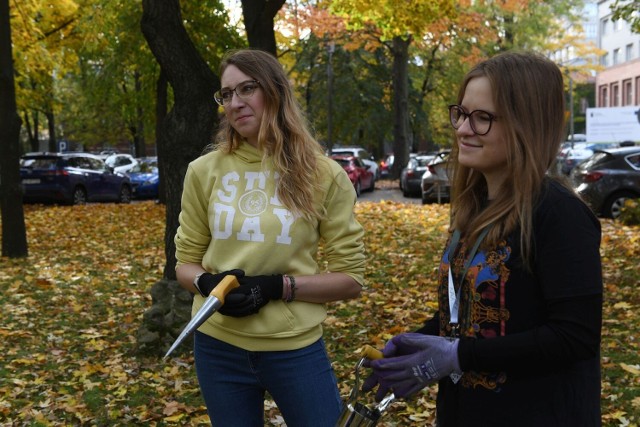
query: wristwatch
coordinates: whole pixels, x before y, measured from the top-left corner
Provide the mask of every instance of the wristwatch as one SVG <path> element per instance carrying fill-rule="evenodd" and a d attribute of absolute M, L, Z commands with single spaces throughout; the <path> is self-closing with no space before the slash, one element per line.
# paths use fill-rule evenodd
<path fill-rule="evenodd" d="M 203 272 L 201 272 L 196 275 L 193 281 L 193 284 L 194 286 L 200 294 L 201 296 L 206 297 L 200 287 L 198 282 L 201 276 L 207 272 L 205 271 Z"/>

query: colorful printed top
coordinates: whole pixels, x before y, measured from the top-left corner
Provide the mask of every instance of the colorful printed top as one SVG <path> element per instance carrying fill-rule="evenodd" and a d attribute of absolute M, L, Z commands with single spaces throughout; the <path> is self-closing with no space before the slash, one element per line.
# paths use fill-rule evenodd
<path fill-rule="evenodd" d="M 519 232 L 515 232 L 493 249 L 477 251 L 470 263 L 459 296 L 460 343 L 458 353 L 464 375 L 456 385 L 447 377 L 440 381 L 437 406 L 438 425 L 442 427 L 459 426 L 600 426 L 600 363 L 599 352 L 602 312 L 602 280 L 599 250 L 600 240 L 600 223 L 582 201 L 554 181 L 549 181 L 534 213 L 533 272 L 528 272 L 523 266 L 520 251 Z M 439 272 L 439 312 L 418 331 L 434 335 L 450 336 L 454 332 L 450 324 L 449 285 L 449 251 L 454 249 L 447 246 L 442 257 Z M 462 241 L 452 257 L 454 284 L 458 284 L 470 243 Z"/>

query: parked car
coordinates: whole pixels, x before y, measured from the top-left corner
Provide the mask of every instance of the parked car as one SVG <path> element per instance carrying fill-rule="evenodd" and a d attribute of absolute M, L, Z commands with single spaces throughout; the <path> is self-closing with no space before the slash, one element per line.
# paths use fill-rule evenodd
<path fill-rule="evenodd" d="M 427 169 L 423 174 L 421 179 L 422 203 L 425 204 L 435 202 L 441 203 L 450 199 L 450 183 L 447 168 L 447 162 L 450 150 L 443 150 L 437 154 L 433 160 L 427 165 Z"/>
<path fill-rule="evenodd" d="M 157 164 L 157 158 L 153 157 L 138 158 L 138 164 L 135 166 L 127 173 L 131 181 L 133 197 L 138 199 L 151 198 L 158 198 L 159 194 L 159 174 Z"/>
<path fill-rule="evenodd" d="M 557 158 L 558 169 L 561 174 L 570 175 L 573 168 L 588 158 L 592 156 L 595 150 L 617 147 L 617 144 L 597 143 L 589 143 L 583 142 L 575 143 L 571 143 L 571 141 L 564 142 L 564 144 Z"/>
<path fill-rule="evenodd" d="M 369 166 L 365 166 L 358 157 L 346 155 L 332 155 L 331 158 L 340 164 L 347 173 L 355 189 L 357 196 L 360 196 L 362 191 L 368 190 L 373 192 L 375 185 L 374 175 Z"/>
<path fill-rule="evenodd" d="M 112 168 L 115 172 L 124 173 L 129 171 L 138 164 L 138 161 L 132 156 L 128 154 L 111 154 L 104 160 L 107 165 Z"/>
<path fill-rule="evenodd" d="M 394 160 L 394 155 L 392 154 L 387 154 L 379 163 L 379 177 L 384 179 L 389 177 Z"/>
<path fill-rule="evenodd" d="M 373 156 L 365 149 L 361 147 L 347 146 L 341 146 L 339 147 L 333 147 L 331 154 L 351 155 L 360 159 L 362 163 L 369 166 L 371 171 L 374 175 L 374 180 L 380 179 L 380 169 Z"/>
<path fill-rule="evenodd" d="M 422 193 L 421 188 L 421 182 L 423 174 L 427 169 L 428 165 L 435 157 L 435 155 L 417 155 L 415 156 L 411 156 L 406 167 L 401 172 L 399 184 L 404 196 L 407 197 L 414 195 L 419 195 Z"/>
<path fill-rule="evenodd" d="M 571 180 L 576 190 L 598 215 L 611 218 L 617 218 L 620 214 L 625 201 L 632 198 L 640 198 L 640 147 L 634 146 L 599 150 L 573 170 L 571 174 Z"/>
<path fill-rule="evenodd" d="M 110 201 L 128 204 L 131 200 L 131 184 L 129 178 L 125 175 L 112 171 L 99 156 L 86 153 L 57 153 L 41 152 L 22 155 L 20 163 L 20 173 L 24 191 L 23 198 L 24 202 L 48 202 L 74 204 L 83 204 L 87 202 Z"/>
<path fill-rule="evenodd" d="M 108 150 L 103 150 L 99 152 L 98 156 L 102 159 L 104 160 L 108 157 L 113 154 L 117 154 L 118 152 L 114 149 L 106 149 Z"/>

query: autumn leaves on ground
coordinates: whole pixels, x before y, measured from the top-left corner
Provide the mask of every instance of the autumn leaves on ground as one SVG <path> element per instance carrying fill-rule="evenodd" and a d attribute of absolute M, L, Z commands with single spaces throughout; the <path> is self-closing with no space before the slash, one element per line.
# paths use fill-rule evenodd
<path fill-rule="evenodd" d="M 0 259 L 0 339 L 3 347 L 0 368 L 0 426 L 132 425 L 167 426 L 208 424 L 207 413 L 199 394 L 190 350 L 168 361 L 137 354 L 135 335 L 143 314 L 151 305 L 149 289 L 162 275 L 164 264 L 164 207 L 148 201 L 129 205 L 101 204 L 68 207 L 27 205 L 25 211 L 30 256 L 26 259 Z M 366 230 L 368 288 L 359 299 L 331 305 L 324 334 L 344 398 L 349 394 L 354 383 L 353 369 L 359 358 L 355 351 L 366 343 L 380 347 L 392 335 L 418 326 L 435 310 L 435 269 L 445 236 L 448 206 L 386 203 L 357 203 L 357 215 Z M 639 426 L 640 415 L 640 229 L 603 220 L 602 258 L 604 267 L 605 301 L 602 350 L 603 384 L 602 406 L 604 426 Z M 435 387 L 431 387 L 409 402 L 394 402 L 384 414 L 380 426 L 425 426 L 433 423 Z M 283 425 L 277 411 L 267 402 L 268 425 Z"/>

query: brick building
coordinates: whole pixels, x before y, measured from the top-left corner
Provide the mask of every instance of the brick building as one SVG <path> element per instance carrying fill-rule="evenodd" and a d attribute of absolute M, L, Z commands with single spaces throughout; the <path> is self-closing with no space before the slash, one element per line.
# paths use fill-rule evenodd
<path fill-rule="evenodd" d="M 629 23 L 623 20 L 613 20 L 610 5 L 615 4 L 613 0 L 598 1 L 598 15 L 599 19 L 598 36 L 598 47 L 606 51 L 600 58 L 600 64 L 605 67 L 603 71 L 599 72 L 596 77 L 596 107 L 618 107 L 640 105 L 640 34 L 633 32 Z"/>

